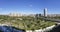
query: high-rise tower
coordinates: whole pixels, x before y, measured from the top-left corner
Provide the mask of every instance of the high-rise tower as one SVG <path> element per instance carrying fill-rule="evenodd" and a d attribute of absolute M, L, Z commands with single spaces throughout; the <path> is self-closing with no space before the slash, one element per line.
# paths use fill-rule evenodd
<path fill-rule="evenodd" d="M 47 8 L 44 8 L 44 17 L 47 17 Z"/>

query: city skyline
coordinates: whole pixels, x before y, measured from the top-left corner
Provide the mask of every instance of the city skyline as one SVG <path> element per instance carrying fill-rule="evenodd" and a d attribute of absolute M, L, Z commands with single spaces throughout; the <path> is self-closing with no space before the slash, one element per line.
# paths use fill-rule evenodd
<path fill-rule="evenodd" d="M 44 10 L 42 9 L 47 8 L 49 10 L 47 11 L 49 15 L 50 14 L 60 14 L 60 0 L 0 0 L 0 14 L 4 14 L 15 13 L 16 11 L 16 13 L 29 14 L 39 14 L 40 12 L 42 15 Z"/>

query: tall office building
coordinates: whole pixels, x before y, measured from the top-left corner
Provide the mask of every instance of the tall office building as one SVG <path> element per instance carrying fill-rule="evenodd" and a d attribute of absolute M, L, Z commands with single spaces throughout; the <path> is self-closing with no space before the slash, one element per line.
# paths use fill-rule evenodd
<path fill-rule="evenodd" d="M 44 17 L 48 16 L 47 15 L 47 8 L 45 8 L 44 11 Z"/>

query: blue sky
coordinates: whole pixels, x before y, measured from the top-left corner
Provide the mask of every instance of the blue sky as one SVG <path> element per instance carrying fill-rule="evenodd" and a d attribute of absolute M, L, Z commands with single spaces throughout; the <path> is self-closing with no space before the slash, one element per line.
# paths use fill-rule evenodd
<path fill-rule="evenodd" d="M 0 0 L 0 14 L 4 14 L 15 13 L 15 12 L 18 13 L 26 14 L 30 14 L 43 13 L 43 9 L 46 8 L 48 8 L 48 14 L 60 14 L 60 0 Z"/>

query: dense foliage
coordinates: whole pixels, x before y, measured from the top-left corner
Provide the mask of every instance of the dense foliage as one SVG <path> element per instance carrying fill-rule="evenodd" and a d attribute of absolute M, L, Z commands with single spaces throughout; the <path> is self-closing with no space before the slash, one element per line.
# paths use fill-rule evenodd
<path fill-rule="evenodd" d="M 16 27 L 21 28 L 19 29 L 31 30 L 42 29 L 40 28 L 44 29 L 43 28 L 56 24 L 54 22 L 46 21 L 42 19 L 39 17 L 38 18 L 36 17 L 25 16 L 19 17 L 13 17 L 2 15 L 0 15 L 0 23 L 2 24 L 6 24 Z"/>

